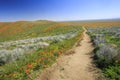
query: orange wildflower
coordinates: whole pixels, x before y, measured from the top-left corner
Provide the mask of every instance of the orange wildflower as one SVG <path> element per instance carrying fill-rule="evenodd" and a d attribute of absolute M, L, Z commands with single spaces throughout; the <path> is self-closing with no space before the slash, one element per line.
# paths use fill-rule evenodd
<path fill-rule="evenodd" d="M 30 68 L 32 67 L 32 64 L 27 64 L 27 67 Z"/>
<path fill-rule="evenodd" d="M 27 74 L 31 73 L 30 72 L 30 70 L 28 69 L 24 72 Z"/>

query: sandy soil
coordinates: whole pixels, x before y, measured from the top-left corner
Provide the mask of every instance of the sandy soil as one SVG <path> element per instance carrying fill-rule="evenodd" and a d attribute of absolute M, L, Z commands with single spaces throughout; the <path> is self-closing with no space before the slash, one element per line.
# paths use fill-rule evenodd
<path fill-rule="evenodd" d="M 92 57 L 91 53 L 93 50 L 94 49 L 91 42 L 89 41 L 91 41 L 90 37 L 85 33 L 87 32 L 85 28 L 84 29 L 83 38 L 80 42 L 79 40 L 79 43 L 77 43 L 81 45 L 76 47 L 75 46 L 73 54 L 68 55 L 64 55 L 59 58 L 55 64 L 54 64 L 50 67 L 46 69 L 42 72 L 40 74 L 35 80 L 95 80 L 96 76 L 92 62 L 92 58 L 90 57 Z"/>

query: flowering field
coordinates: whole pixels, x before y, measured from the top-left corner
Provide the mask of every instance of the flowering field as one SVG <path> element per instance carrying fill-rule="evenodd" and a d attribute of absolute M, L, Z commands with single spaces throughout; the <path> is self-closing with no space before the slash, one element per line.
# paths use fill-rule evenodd
<path fill-rule="evenodd" d="M 92 39 L 95 46 L 95 48 L 94 53 L 95 53 L 94 57 L 96 65 L 100 68 L 101 68 L 105 77 L 109 79 L 107 80 L 120 80 L 120 27 L 108 27 L 110 28 L 106 27 L 108 28 L 88 28 L 88 34 L 90 34 Z"/>
<path fill-rule="evenodd" d="M 75 25 L 79 26 L 77 25 L 87 27 L 93 27 L 91 28 L 98 27 L 96 28 L 101 27 L 99 28 L 104 27 L 109 27 L 113 26 L 111 27 L 119 26 L 120 25 L 120 21 L 118 20 L 95 20 L 91 21 L 93 20 L 90 20 L 86 21 L 74 21 L 68 22 L 67 23 Z M 65 22 L 65 23 L 66 23 L 66 22 Z"/>
<path fill-rule="evenodd" d="M 0 31 L 1 29 L 0 36 L 0 80 L 33 80 L 37 75 L 40 71 L 49 66 L 56 61 L 57 58 L 64 53 L 74 45 L 75 43 L 81 36 L 82 31 L 83 31 L 81 26 L 76 26 L 63 23 L 52 22 L 46 21 L 27 22 L 21 21 L 22 22 L 6 23 L 0 23 Z M 10 26 L 8 27 L 5 26 Z"/>
<path fill-rule="evenodd" d="M 60 23 L 49 21 L 32 21 L 34 22 L 30 21 L 19 21 L 17 22 L 5 22 L 1 23 L 0 28 L 0 42 L 15 40 L 19 40 L 31 38 L 37 37 L 50 36 L 56 35 L 58 34 L 62 34 L 72 31 L 70 32 L 74 31 L 73 32 L 75 31 L 73 29 L 77 26 L 67 24 L 65 23 Z M 70 29 L 67 28 L 69 27 Z"/>

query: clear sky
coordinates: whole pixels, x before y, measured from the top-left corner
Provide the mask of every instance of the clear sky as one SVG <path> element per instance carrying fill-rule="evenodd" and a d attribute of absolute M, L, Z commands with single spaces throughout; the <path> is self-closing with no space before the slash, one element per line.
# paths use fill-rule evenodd
<path fill-rule="evenodd" d="M 51 20 L 58 21 L 75 20 L 82 20 L 97 19 L 101 19 L 116 18 L 120 18 L 120 0 L 0 0 L 0 21 L 7 21 L 30 20 Z"/>

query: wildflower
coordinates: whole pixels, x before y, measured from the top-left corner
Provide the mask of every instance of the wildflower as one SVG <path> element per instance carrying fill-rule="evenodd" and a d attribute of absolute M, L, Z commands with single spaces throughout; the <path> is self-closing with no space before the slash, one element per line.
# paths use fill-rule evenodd
<path fill-rule="evenodd" d="M 27 64 L 27 67 L 30 68 L 32 67 L 32 64 Z"/>
<path fill-rule="evenodd" d="M 28 69 L 24 72 L 27 74 L 31 73 L 30 72 L 30 70 Z"/>

